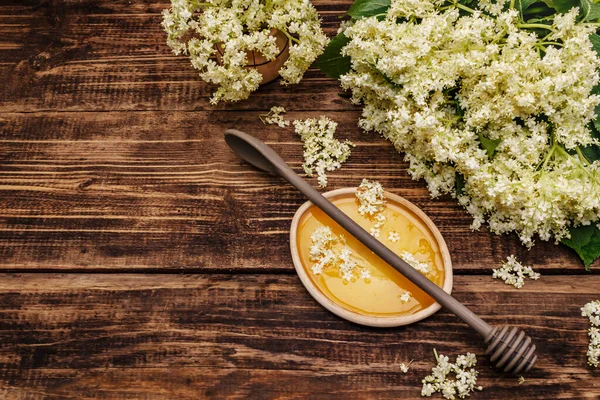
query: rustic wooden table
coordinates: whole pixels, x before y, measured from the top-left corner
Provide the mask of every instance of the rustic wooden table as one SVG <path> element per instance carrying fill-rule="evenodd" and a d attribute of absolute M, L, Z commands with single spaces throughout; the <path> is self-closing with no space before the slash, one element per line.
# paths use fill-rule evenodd
<path fill-rule="evenodd" d="M 207 397 L 418 398 L 421 380 L 434 364 L 433 349 L 452 356 L 469 351 L 479 354 L 480 383 L 486 388 L 473 399 L 523 398 L 527 399 L 600 398 L 600 370 L 586 367 L 587 320 L 579 315 L 582 304 L 600 297 L 598 268 L 587 274 L 572 251 L 542 242 L 527 252 L 514 236 L 496 237 L 485 231 L 471 233 L 469 216 L 450 198 L 431 200 L 423 183 L 409 179 L 402 159 L 383 138 L 361 132 L 356 125 L 360 110 L 340 95 L 338 83 L 311 69 L 301 84 L 287 88 L 274 83 L 264 86 L 247 101 L 213 107 L 207 102 L 211 89 L 201 82 L 187 60 L 169 53 L 160 24 L 160 12 L 168 1 L 62 0 L 33 1 L 5 0 L 0 1 L 0 305 L 0 399 L 76 398 L 157 399 L 193 399 Z M 330 176 L 330 189 L 357 185 L 363 176 L 381 181 L 391 192 L 404 196 L 428 213 L 444 234 L 452 254 L 456 275 L 454 289 L 456 297 L 493 324 L 510 324 L 525 329 L 539 346 L 540 361 L 523 384 L 494 370 L 484 355 L 479 338 L 445 310 L 413 326 L 394 329 L 370 329 L 342 321 L 319 306 L 307 293 L 294 272 L 288 247 L 288 230 L 292 216 L 304 199 L 286 184 L 246 166 L 226 146 L 221 136 L 226 127 L 239 127 L 271 144 L 300 172 L 302 146 L 292 130 L 263 126 L 256 115 L 275 105 L 284 105 L 292 119 L 327 115 L 340 123 L 339 133 L 358 144 L 347 165 Z M 491 278 L 491 269 L 512 252 L 544 274 L 518 291 Z M 328 34 L 333 34 L 350 1 L 315 1 Z M 399 373 L 399 362 L 415 360 L 408 374 Z"/>

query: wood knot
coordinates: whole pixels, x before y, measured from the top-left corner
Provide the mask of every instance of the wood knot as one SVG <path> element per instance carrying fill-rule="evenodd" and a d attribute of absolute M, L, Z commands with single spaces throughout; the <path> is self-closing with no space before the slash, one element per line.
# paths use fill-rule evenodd
<path fill-rule="evenodd" d="M 96 178 L 91 178 L 82 182 L 78 185 L 78 189 L 81 190 L 86 190 L 86 189 L 97 181 Z"/>

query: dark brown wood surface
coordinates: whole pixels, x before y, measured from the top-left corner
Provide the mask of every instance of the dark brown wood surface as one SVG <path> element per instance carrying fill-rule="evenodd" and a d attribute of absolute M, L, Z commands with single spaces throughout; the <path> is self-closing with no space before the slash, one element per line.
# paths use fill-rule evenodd
<path fill-rule="evenodd" d="M 434 364 L 432 348 L 451 356 L 469 351 L 478 354 L 483 392 L 472 395 L 479 399 L 525 398 L 529 399 L 600 398 L 600 371 L 586 366 L 587 323 L 578 310 L 586 302 L 600 298 L 600 277 L 597 266 L 588 274 L 571 250 L 543 242 L 527 252 L 513 235 L 498 237 L 485 231 L 471 232 L 469 216 L 450 198 L 431 199 L 423 183 L 411 181 L 402 158 L 383 138 L 360 131 L 356 124 L 361 111 L 340 94 L 339 84 L 311 68 L 300 84 L 285 88 L 275 82 L 262 87 L 245 102 L 212 106 L 207 101 L 212 89 L 200 81 L 186 59 L 171 55 L 160 26 L 160 12 L 169 1 L 58 0 L 38 1 L 1 0 L 0 5 L 0 361 L 0 399 L 79 398 L 114 399 L 279 398 L 419 398 L 420 381 Z M 277 104 L 287 108 L 289 118 L 328 116 L 339 122 L 338 134 L 358 144 L 343 169 L 330 174 L 330 189 L 357 185 L 363 177 L 380 180 L 387 189 L 416 203 L 435 221 L 449 244 L 456 275 L 454 294 L 492 324 L 511 324 L 526 330 L 540 347 L 540 361 L 522 385 L 492 369 L 476 336 L 445 310 L 411 327 L 377 330 L 357 326 L 331 315 L 311 299 L 294 273 L 287 240 L 292 216 L 305 199 L 282 181 L 265 175 L 240 162 L 221 140 L 224 129 L 236 126 L 267 141 L 300 173 L 303 147 L 292 130 L 263 126 L 256 115 Z M 491 279 L 491 270 L 512 253 L 544 274 L 520 291 Z M 328 34 L 333 34 L 350 1 L 315 1 Z M 398 363 L 416 359 L 408 375 L 400 374 Z"/>

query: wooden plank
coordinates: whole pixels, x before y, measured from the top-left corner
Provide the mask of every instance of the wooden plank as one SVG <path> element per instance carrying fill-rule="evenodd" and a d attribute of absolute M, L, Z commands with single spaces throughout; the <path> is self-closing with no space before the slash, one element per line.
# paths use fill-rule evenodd
<path fill-rule="evenodd" d="M 13 5 L 0 6 L 0 39 L 4 32 L 8 32 L 0 42 L 0 80 L 5 83 L 6 90 L 0 90 L 0 112 L 51 110 L 205 110 L 215 109 L 207 102 L 213 90 L 202 82 L 185 56 L 175 57 L 166 45 L 166 36 L 160 25 L 162 18 L 159 12 L 170 4 L 164 1 L 149 1 L 132 5 L 128 1 L 88 0 L 66 3 L 61 0 L 51 0 L 32 7 Z M 264 108 L 267 104 L 289 100 L 295 109 L 304 110 L 327 109 L 347 109 L 347 102 L 338 97 L 339 83 L 312 69 L 300 84 L 285 88 L 276 82 L 266 85 L 252 95 L 251 100 L 232 104 L 221 104 L 217 109 L 251 109 Z M 352 1 L 328 2 L 321 0 L 314 2 L 323 18 L 323 29 L 332 36 L 336 31 L 342 15 Z"/>
<path fill-rule="evenodd" d="M 0 269 L 27 269 L 34 268 L 76 270 L 115 269 L 188 269 L 291 271 L 288 236 L 291 219 L 304 198 L 283 181 L 255 170 L 239 160 L 223 142 L 222 133 L 226 127 L 240 127 L 270 143 L 300 173 L 303 147 L 291 128 L 266 127 L 259 122 L 256 112 L 118 112 L 30 113 L 4 114 L 0 123 L 0 248 Z M 339 137 L 352 139 L 358 146 L 342 169 L 330 174 L 330 189 L 358 185 L 363 177 L 379 180 L 389 190 L 412 201 L 430 215 L 446 237 L 457 272 L 488 273 L 512 252 L 542 271 L 583 273 L 583 267 L 571 250 L 542 242 L 529 251 L 521 247 L 514 236 L 497 237 L 484 231 L 473 233 L 469 227 L 471 219 L 450 197 L 431 199 L 423 183 L 412 181 L 405 171 L 406 164 L 389 143 L 375 134 L 363 134 L 357 126 L 358 111 L 326 113 L 339 123 Z M 290 112 L 289 119 L 315 117 L 320 113 Z M 267 264 L 262 256 L 271 254 Z"/>
<path fill-rule="evenodd" d="M 421 380 L 433 366 L 433 348 L 450 356 L 472 351 L 478 355 L 480 380 L 485 389 L 476 395 L 476 399 L 497 399 L 515 396 L 530 399 L 597 398 L 600 394 L 599 371 L 586 367 L 587 319 L 580 316 L 579 307 L 598 296 L 600 277 L 579 278 L 566 276 L 544 277 L 536 282 L 530 282 L 520 291 L 487 277 L 456 277 L 454 295 L 492 324 L 510 324 L 525 329 L 539 347 L 540 361 L 520 387 L 515 377 L 505 376 L 491 367 L 478 338 L 452 315 L 443 311 L 415 325 L 391 329 L 372 329 L 345 322 L 324 310 L 308 295 L 295 276 L 267 275 L 158 275 L 2 274 L 0 278 L 0 393 L 13 398 L 40 398 L 70 396 L 81 398 L 135 398 L 260 397 L 353 397 L 418 398 Z M 412 359 L 416 360 L 406 375 L 399 373 L 398 364 Z"/>

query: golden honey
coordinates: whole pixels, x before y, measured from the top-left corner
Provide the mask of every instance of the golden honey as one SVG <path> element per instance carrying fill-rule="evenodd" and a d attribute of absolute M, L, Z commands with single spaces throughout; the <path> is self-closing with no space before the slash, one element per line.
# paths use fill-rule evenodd
<path fill-rule="evenodd" d="M 433 304 L 434 300 L 422 291 L 342 228 L 316 206 L 311 206 L 298 223 L 297 246 L 301 262 L 307 274 L 320 291 L 337 304 L 351 311 L 364 315 L 378 317 L 393 317 L 413 314 Z M 418 261 L 427 262 L 433 271 L 427 275 L 436 285 L 443 287 L 444 273 L 442 256 L 439 246 L 433 234 L 423 221 L 411 211 L 399 203 L 386 198 L 387 204 L 383 212 L 387 220 L 380 229 L 379 240 L 398 255 L 405 251 L 412 253 Z M 329 226 L 336 235 L 344 235 L 345 244 L 336 244 L 339 251 L 342 245 L 349 247 L 359 265 L 369 270 L 371 275 L 369 279 L 355 279 L 344 281 L 337 270 L 324 270 L 320 275 L 315 275 L 310 268 L 315 263 L 310 260 L 311 234 L 320 226 Z M 329 200 L 367 231 L 373 226 L 373 220 L 359 214 L 358 209 L 359 204 L 354 195 L 342 195 Z M 394 243 L 387 239 L 391 230 L 399 233 L 400 239 Z M 403 302 L 400 298 L 407 290 L 413 295 L 409 302 Z"/>

